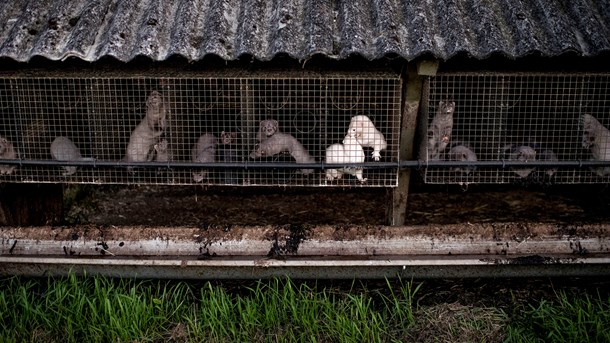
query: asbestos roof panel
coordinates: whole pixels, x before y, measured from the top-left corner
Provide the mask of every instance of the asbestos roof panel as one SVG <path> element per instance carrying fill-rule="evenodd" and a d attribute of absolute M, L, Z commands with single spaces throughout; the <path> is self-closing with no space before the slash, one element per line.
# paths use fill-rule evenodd
<path fill-rule="evenodd" d="M 280 54 L 286 54 L 298 60 L 305 60 L 315 55 L 322 55 L 335 59 L 343 59 L 353 55 L 359 55 L 372 60 L 395 54 L 410 60 L 427 53 L 444 61 L 461 52 L 481 60 L 497 52 L 513 59 L 537 52 L 543 56 L 556 56 L 569 51 L 587 57 L 610 51 L 610 0 L 283 0 L 129 0 L 84 0 L 12 1 L 0 1 L 0 56 L 26 62 L 38 55 L 56 61 L 73 56 L 86 61 L 96 61 L 108 55 L 125 62 L 142 55 L 159 62 L 177 54 L 193 62 L 214 54 L 226 60 L 235 60 L 246 54 L 264 62 Z"/>

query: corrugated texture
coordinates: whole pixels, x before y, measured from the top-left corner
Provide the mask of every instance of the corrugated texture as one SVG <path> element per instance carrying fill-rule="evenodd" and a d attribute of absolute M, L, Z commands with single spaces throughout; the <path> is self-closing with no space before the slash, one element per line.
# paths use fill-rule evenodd
<path fill-rule="evenodd" d="M 372 60 L 389 55 L 398 55 L 410 60 L 427 53 L 445 61 L 460 52 L 481 59 L 498 52 L 515 59 L 535 52 L 545 56 L 555 56 L 567 52 L 574 52 L 583 56 L 591 56 L 610 51 L 610 0 L 283 0 L 129 0 L 84 0 L 12 1 L 0 1 L 0 57 L 8 57 L 18 61 L 28 61 L 35 56 L 42 56 L 56 61 L 73 55 L 87 61 L 95 61 L 108 55 L 122 61 L 128 61 L 138 56 L 145 56 L 158 62 L 176 54 L 194 62 L 212 53 L 226 60 L 235 60 L 244 54 L 266 62 L 279 54 L 286 54 L 299 60 L 305 60 L 319 53 L 338 60 L 356 54 Z"/>

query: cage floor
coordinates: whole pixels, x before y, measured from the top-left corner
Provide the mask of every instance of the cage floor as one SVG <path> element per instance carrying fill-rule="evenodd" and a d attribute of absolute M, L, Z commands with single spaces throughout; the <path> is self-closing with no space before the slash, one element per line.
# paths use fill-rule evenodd
<path fill-rule="evenodd" d="M 388 200 L 384 189 L 302 189 L 287 188 L 282 190 L 262 188 L 222 188 L 150 186 L 66 186 L 66 201 L 77 198 L 66 210 L 66 218 L 69 223 L 111 226 L 165 226 L 223 227 L 229 230 L 231 226 L 294 225 L 340 225 L 375 226 L 384 224 Z M 415 191 L 409 194 L 406 225 L 428 225 L 461 224 L 465 227 L 478 223 L 511 222 L 526 223 L 531 222 L 552 224 L 556 227 L 571 227 L 580 224 L 607 223 L 610 219 L 610 188 L 601 190 L 592 186 L 582 185 L 576 187 L 568 186 L 528 189 L 509 187 L 472 187 L 465 192 L 456 186 L 435 186 Z"/>

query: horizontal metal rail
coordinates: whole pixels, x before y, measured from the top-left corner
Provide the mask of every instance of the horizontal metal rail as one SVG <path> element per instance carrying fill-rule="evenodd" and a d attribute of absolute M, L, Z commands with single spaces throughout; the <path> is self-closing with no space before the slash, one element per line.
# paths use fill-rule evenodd
<path fill-rule="evenodd" d="M 207 163 L 193 162 L 143 162 L 105 161 L 72 161 L 7 159 L 0 160 L 0 164 L 6 165 L 29 166 L 77 166 L 100 167 L 116 167 L 125 168 L 129 167 L 170 168 L 198 169 L 202 168 L 217 169 L 272 169 L 276 168 L 295 169 L 327 169 L 350 168 L 377 169 L 388 169 L 393 168 L 398 169 L 447 168 L 465 167 L 476 168 L 498 168 L 521 167 L 554 168 L 577 168 L 600 167 L 610 167 L 610 161 L 577 160 L 563 161 L 533 161 L 529 162 L 500 160 L 494 161 L 478 161 L 474 162 L 464 161 L 447 161 L 437 160 L 433 161 L 413 160 L 406 160 L 394 162 L 372 162 L 339 164 L 335 163 L 306 163 L 282 162 L 211 162 Z"/>

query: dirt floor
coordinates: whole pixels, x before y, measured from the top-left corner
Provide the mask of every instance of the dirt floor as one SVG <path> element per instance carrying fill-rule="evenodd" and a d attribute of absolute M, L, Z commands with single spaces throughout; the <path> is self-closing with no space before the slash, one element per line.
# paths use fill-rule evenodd
<path fill-rule="evenodd" d="M 388 189 L 289 188 L 252 188 L 147 186 L 66 186 L 67 209 L 65 215 L 68 223 L 77 224 L 128 226 L 190 226 L 229 225 L 250 226 L 295 224 L 300 225 L 386 225 L 386 208 L 389 203 Z M 415 185 L 409 192 L 406 225 L 446 224 L 503 222 L 564 224 L 569 225 L 607 223 L 610 218 L 610 189 L 605 185 L 556 186 L 549 187 L 533 186 L 471 186 L 466 192 L 458 186 L 445 186 Z"/>

